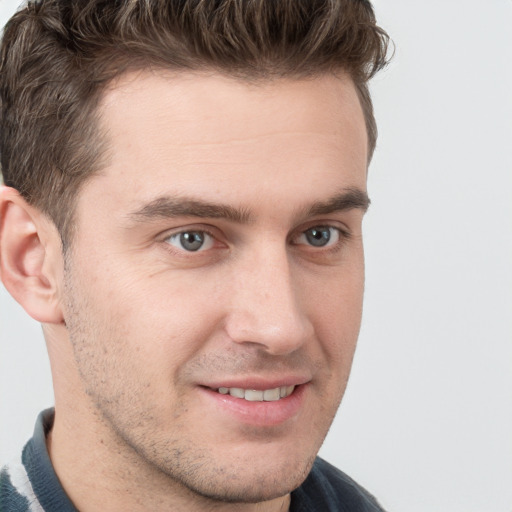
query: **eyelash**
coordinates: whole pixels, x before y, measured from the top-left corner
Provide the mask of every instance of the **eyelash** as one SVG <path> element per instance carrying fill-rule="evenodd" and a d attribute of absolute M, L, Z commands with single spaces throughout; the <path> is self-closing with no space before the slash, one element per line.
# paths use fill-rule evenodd
<path fill-rule="evenodd" d="M 340 227 L 326 224 L 313 224 L 290 238 L 291 245 L 298 246 L 306 246 L 309 250 L 325 253 L 334 253 L 340 250 L 343 246 L 352 236 L 349 231 Z M 185 257 L 190 257 L 194 254 L 199 254 L 215 248 L 212 246 L 205 249 L 201 246 L 196 250 L 188 250 L 182 247 L 178 248 L 170 243 L 169 240 L 174 239 L 188 233 L 197 233 L 207 235 L 211 240 L 212 245 L 219 241 L 219 237 L 210 230 L 203 226 L 191 227 L 169 234 L 163 239 L 168 250 L 178 255 Z M 296 239 L 307 236 L 307 232 L 315 229 L 319 231 L 328 229 L 337 232 L 338 236 L 338 240 L 331 245 L 319 246 L 315 246 L 311 244 L 303 243 L 297 243 Z"/>
<path fill-rule="evenodd" d="M 350 233 L 348 231 L 337 226 L 317 224 L 315 224 L 301 231 L 298 235 L 294 237 L 294 241 L 302 237 L 307 237 L 307 233 L 314 230 L 321 231 L 328 230 L 335 231 L 338 236 L 338 240 L 331 244 L 330 245 L 331 239 L 330 237 L 326 245 L 318 246 L 311 244 L 299 244 L 297 243 L 293 245 L 304 245 L 308 247 L 313 250 L 323 250 L 324 253 L 330 251 L 335 252 L 339 250 L 350 237 Z"/>
<path fill-rule="evenodd" d="M 192 227 L 175 232 L 167 235 L 163 240 L 170 251 L 177 254 L 181 255 L 188 254 L 201 253 L 212 248 L 212 246 L 206 249 L 200 250 L 203 248 L 201 247 L 196 251 L 188 251 L 183 248 L 180 249 L 172 245 L 168 240 L 179 237 L 187 233 L 200 233 L 208 236 L 211 240 L 214 245 L 218 238 L 212 231 L 207 229 L 203 226 L 200 227 Z"/>

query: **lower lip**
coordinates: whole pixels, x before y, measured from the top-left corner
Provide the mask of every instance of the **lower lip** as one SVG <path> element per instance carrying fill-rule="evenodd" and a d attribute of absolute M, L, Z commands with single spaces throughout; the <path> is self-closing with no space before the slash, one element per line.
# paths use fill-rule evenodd
<path fill-rule="evenodd" d="M 291 395 L 276 401 L 257 401 L 253 402 L 227 395 L 221 394 L 209 388 L 200 388 L 209 400 L 213 400 L 217 410 L 222 410 L 233 416 L 240 422 L 248 425 L 261 426 L 277 426 L 297 416 L 303 404 L 307 383 L 296 387 Z"/>

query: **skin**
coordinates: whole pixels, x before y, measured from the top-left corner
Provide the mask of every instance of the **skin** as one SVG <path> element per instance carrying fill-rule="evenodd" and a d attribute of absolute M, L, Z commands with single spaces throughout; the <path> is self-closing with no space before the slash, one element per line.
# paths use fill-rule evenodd
<path fill-rule="evenodd" d="M 54 467 L 67 493 L 80 511 L 153 510 L 212 510 L 273 511 L 289 509 L 289 493 L 304 481 L 336 412 L 345 389 L 360 327 L 364 277 L 361 225 L 365 208 L 367 144 L 363 115 L 354 86 L 348 77 L 321 76 L 310 80 L 287 80 L 251 85 L 216 75 L 173 75 L 157 72 L 125 75 L 106 91 L 101 107 L 102 124 L 110 143 L 108 166 L 85 184 L 77 199 L 75 238 L 63 257 L 54 224 L 9 188 L 0 195 L 2 219 L 0 262 L 4 284 L 33 317 L 44 323 L 54 382 L 57 417 L 47 444 Z M 257 404 L 225 402 L 212 389 L 222 386 L 264 389 L 296 383 L 293 400 Z M 198 251 L 186 251 L 179 239 L 182 232 L 204 233 L 205 243 Z M 325 247 L 310 244 L 314 226 L 330 239 Z"/>

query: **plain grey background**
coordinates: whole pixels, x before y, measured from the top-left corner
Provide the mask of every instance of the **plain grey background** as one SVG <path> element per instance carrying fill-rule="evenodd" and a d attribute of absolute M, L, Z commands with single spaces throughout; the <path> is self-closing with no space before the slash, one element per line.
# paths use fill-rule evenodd
<path fill-rule="evenodd" d="M 512 0 L 374 0 L 379 23 L 391 34 L 397 46 L 393 64 L 373 81 L 372 90 L 380 132 L 378 147 L 369 175 L 369 191 L 373 202 L 365 222 L 367 279 L 363 325 L 348 391 L 321 454 L 370 489 L 391 512 L 510 512 L 512 508 L 512 30 Z M 30 434 L 38 411 L 52 404 L 51 378 L 41 330 L 0 287 L 0 461 L 14 457 Z M 0 0 L 0 21 L 2 25 L 19 4 L 18 0 Z"/>

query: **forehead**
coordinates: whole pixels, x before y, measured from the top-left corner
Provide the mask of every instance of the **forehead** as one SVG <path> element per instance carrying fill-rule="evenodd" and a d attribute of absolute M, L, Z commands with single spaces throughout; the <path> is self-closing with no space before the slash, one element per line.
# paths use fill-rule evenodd
<path fill-rule="evenodd" d="M 305 187 L 314 188 L 330 180 L 329 188 L 365 187 L 367 152 L 366 128 L 362 111 L 354 85 L 349 77 L 328 75 L 305 80 L 279 80 L 254 84 L 239 81 L 215 74 L 174 74 L 163 72 L 142 72 L 124 76 L 109 87 L 100 106 L 100 116 L 110 149 L 110 161 L 102 173 L 91 181 L 100 194 L 109 191 L 111 205 L 115 206 L 116 198 L 131 202 L 131 208 L 163 194 L 180 195 L 199 195 L 216 202 L 225 202 L 227 190 L 236 194 L 242 202 L 251 200 L 255 193 L 286 193 L 291 197 Z"/>
<path fill-rule="evenodd" d="M 325 75 L 305 80 L 280 79 L 275 81 L 251 83 L 238 81 L 218 74 L 178 73 L 173 74 L 163 71 L 135 73 L 123 76 L 107 89 L 100 107 L 103 119 L 116 142 L 134 142 L 136 138 L 147 143 L 147 130 L 160 135 L 154 142 L 166 137 L 166 143 L 180 146 L 234 142 L 300 131 L 307 135 L 330 133 L 341 144 L 345 141 L 353 143 L 355 131 L 365 128 L 362 111 L 354 84 L 348 75 Z"/>
<path fill-rule="evenodd" d="M 108 87 L 104 94 L 100 108 L 107 123 L 118 128 L 126 127 L 126 122 L 142 121 L 150 113 L 154 122 L 168 122 L 170 113 L 179 127 L 173 135 L 178 136 L 176 143 L 195 142 L 199 130 L 202 141 L 214 143 L 232 137 L 234 128 L 244 128 L 238 135 L 249 138 L 268 131 L 267 121 L 270 113 L 275 131 L 288 130 L 290 121 L 294 121 L 299 128 L 313 131 L 327 128 L 336 130 L 335 135 L 344 135 L 340 121 L 352 116 L 362 121 L 362 112 L 355 87 L 350 77 L 345 74 L 327 74 L 305 79 L 281 79 L 252 82 L 237 80 L 217 73 L 173 73 L 159 70 L 152 72 L 143 71 L 122 76 Z"/>

